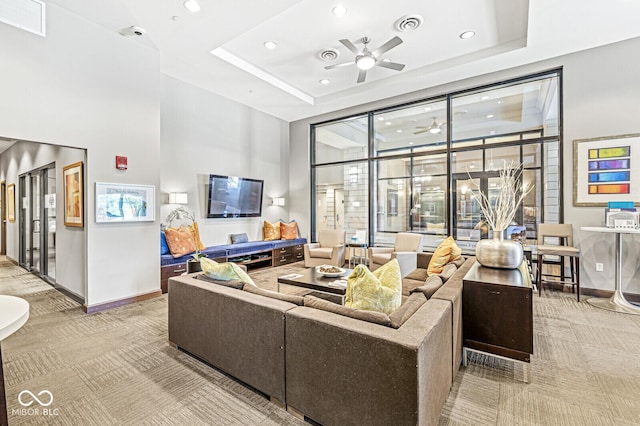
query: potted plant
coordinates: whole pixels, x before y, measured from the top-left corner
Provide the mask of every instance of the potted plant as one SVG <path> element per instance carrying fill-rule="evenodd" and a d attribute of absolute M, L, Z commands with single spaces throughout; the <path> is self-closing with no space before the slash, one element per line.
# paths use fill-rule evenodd
<path fill-rule="evenodd" d="M 472 195 L 478 203 L 486 221 L 493 232 L 493 239 L 481 239 L 476 246 L 476 260 L 483 266 L 508 269 L 518 268 L 522 262 L 524 254 L 521 244 L 508 240 L 504 240 L 504 232 L 512 222 L 523 199 L 531 191 L 532 186 L 522 184 L 523 165 L 517 163 L 505 161 L 499 172 L 498 192 L 493 203 L 489 199 L 487 195 L 482 192 L 476 183 L 476 190 L 472 191 Z"/>
<path fill-rule="evenodd" d="M 208 256 L 199 250 L 197 250 L 191 255 L 193 259 L 189 259 L 187 262 L 187 273 L 201 272 L 202 270 L 200 262 L 200 259 Z"/>

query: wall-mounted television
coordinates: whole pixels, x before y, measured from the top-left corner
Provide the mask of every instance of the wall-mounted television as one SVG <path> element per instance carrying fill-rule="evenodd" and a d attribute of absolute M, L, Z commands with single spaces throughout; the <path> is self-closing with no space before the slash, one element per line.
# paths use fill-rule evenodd
<path fill-rule="evenodd" d="M 263 180 L 252 179 L 232 176 L 215 175 L 211 174 L 209 178 L 209 187 L 207 217 L 212 218 L 258 217 L 261 216 L 263 191 Z"/>

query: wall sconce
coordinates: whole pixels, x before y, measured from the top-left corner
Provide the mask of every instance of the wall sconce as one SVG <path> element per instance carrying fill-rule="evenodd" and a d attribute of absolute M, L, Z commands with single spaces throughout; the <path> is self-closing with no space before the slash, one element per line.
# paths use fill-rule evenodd
<path fill-rule="evenodd" d="M 170 193 L 169 194 L 169 204 L 188 204 L 188 194 L 186 193 L 182 193 L 172 192 Z"/>
<path fill-rule="evenodd" d="M 285 205 L 285 198 L 281 197 L 271 198 L 271 205 L 275 206 L 279 206 L 284 207 Z"/>

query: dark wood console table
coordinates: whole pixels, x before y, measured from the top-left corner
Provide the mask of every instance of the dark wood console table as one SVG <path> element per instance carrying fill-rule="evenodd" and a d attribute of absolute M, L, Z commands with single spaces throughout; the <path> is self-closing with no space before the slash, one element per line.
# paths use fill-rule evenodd
<path fill-rule="evenodd" d="M 509 270 L 505 269 L 486 268 L 476 262 L 464 277 L 462 300 L 464 365 L 467 365 L 467 351 L 479 352 L 524 363 L 525 382 L 529 382 L 530 366 L 530 356 L 533 352 L 533 329 L 532 284 L 526 263 L 518 269 Z"/>

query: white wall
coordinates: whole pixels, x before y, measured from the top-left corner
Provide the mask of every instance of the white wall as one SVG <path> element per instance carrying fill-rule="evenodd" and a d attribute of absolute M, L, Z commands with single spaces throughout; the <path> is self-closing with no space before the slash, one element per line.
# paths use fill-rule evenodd
<path fill-rule="evenodd" d="M 0 94 L 0 135 L 5 137 L 87 149 L 85 205 L 85 231 L 87 235 L 86 262 L 86 305 L 93 305 L 149 293 L 159 289 L 158 222 L 126 224 L 95 224 L 94 194 L 95 182 L 135 183 L 160 186 L 160 91 L 159 52 L 133 40 L 82 19 L 52 3 L 47 4 L 47 37 L 43 38 L 4 24 L 0 24 Z M 117 171 L 114 166 L 116 155 L 129 156 L 129 171 Z"/>
<path fill-rule="evenodd" d="M 7 185 L 16 183 L 16 222 L 7 222 L 7 256 L 15 261 L 19 260 L 19 226 L 18 215 L 22 213 L 18 211 L 20 190 L 18 176 L 24 173 L 52 163 L 56 163 L 56 192 L 57 196 L 56 209 L 56 250 L 55 275 L 56 285 L 60 286 L 81 297 L 85 298 L 85 269 L 86 261 L 85 228 L 64 227 L 64 206 L 62 202 L 63 187 L 62 168 L 66 165 L 85 160 L 85 150 L 27 142 L 18 142 L 0 155 L 0 180 L 6 180 Z"/>
<path fill-rule="evenodd" d="M 167 202 L 169 192 L 188 192 L 189 204 L 185 207 L 194 213 L 198 222 L 202 241 L 205 246 L 229 243 L 229 233 L 247 233 L 250 240 L 261 240 L 263 220 L 275 221 L 279 219 L 289 220 L 288 206 L 289 160 L 288 126 L 286 122 L 168 76 L 162 76 L 162 140 L 161 185 L 162 199 Z M 208 182 L 209 174 L 231 175 L 264 180 L 262 218 L 206 219 Z M 272 197 L 286 197 L 286 207 L 270 206 Z M 165 203 L 160 209 L 162 222 L 175 207 Z M 295 215 L 290 219 L 299 219 Z"/>
<path fill-rule="evenodd" d="M 575 238 L 582 252 L 581 273 L 581 286 L 591 288 L 614 290 L 614 235 L 588 234 L 580 230 L 580 226 L 599 226 L 604 224 L 603 208 L 572 207 L 573 165 L 572 140 L 640 132 L 638 117 L 640 110 L 640 85 L 637 80 L 640 73 L 640 37 L 622 42 L 500 72 L 423 90 L 410 94 L 299 121 L 290 124 L 291 175 L 290 184 L 291 214 L 299 218 L 303 234 L 310 230 L 310 189 L 308 179 L 297 179 L 296 176 L 309 176 L 309 124 L 350 116 L 370 110 L 426 98 L 556 68 L 563 67 L 564 148 L 563 157 L 564 222 L 573 224 Z M 640 237 L 626 236 L 624 248 L 625 252 L 623 289 L 630 292 L 640 293 L 640 243 Z M 595 272 L 595 261 L 604 263 L 604 272 Z"/>

